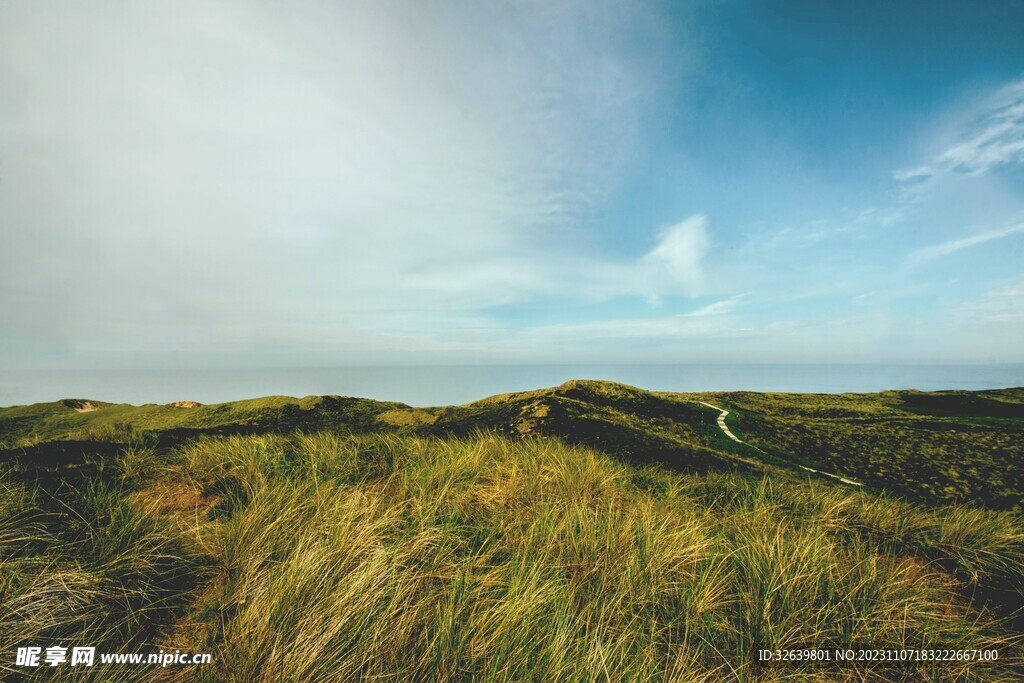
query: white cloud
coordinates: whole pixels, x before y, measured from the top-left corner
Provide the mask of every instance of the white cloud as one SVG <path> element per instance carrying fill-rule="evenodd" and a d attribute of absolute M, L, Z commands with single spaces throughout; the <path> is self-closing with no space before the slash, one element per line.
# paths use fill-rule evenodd
<path fill-rule="evenodd" d="M 916 250 L 910 253 L 908 259 L 911 264 L 918 264 L 948 255 L 975 246 L 1014 235 L 1024 233 L 1024 222 L 1003 228 L 940 243 Z"/>
<path fill-rule="evenodd" d="M 430 338 L 474 325 L 475 311 L 544 297 L 692 292 L 700 283 L 701 244 L 695 227 L 668 233 L 650 260 L 596 258 L 578 250 L 580 223 L 613 190 L 655 104 L 661 69 L 657 18 L 644 6 L 609 3 L 443 4 L 319 3 L 246 3 L 227 1 L 182 3 L 0 4 L 0 335 L 14 330 L 70 349 L 236 349 L 240 344 L 275 345 L 283 338 L 322 337 L 359 344 L 380 334 Z M 634 50 L 632 39 L 642 35 L 648 50 Z"/>
<path fill-rule="evenodd" d="M 658 243 L 643 259 L 642 265 L 645 269 L 648 276 L 653 279 L 651 295 L 655 296 L 664 289 L 666 281 L 675 285 L 682 292 L 691 296 L 698 294 L 702 284 L 702 263 L 709 247 L 709 238 L 707 228 L 707 218 L 702 215 L 696 215 L 670 227 L 663 232 Z"/>
<path fill-rule="evenodd" d="M 994 340 L 1004 339 L 1008 330 L 1017 333 L 1010 338 L 1019 338 L 1020 334 L 1024 334 L 1024 274 L 999 283 L 996 287 L 970 299 L 952 302 L 949 306 L 950 317 L 963 327 L 971 329 Z"/>
<path fill-rule="evenodd" d="M 721 300 L 709 304 L 697 310 L 683 315 L 689 317 L 699 317 L 719 315 L 723 315 L 732 312 L 749 293 L 743 293 Z"/>
<path fill-rule="evenodd" d="M 742 294 L 714 302 L 689 313 L 651 318 L 634 318 L 606 320 L 574 324 L 563 324 L 539 326 L 523 330 L 519 336 L 529 341 L 562 344 L 569 340 L 584 347 L 596 341 L 647 339 L 665 341 L 732 336 L 747 333 L 739 325 L 732 313 L 746 295 Z"/>
<path fill-rule="evenodd" d="M 917 182 L 925 180 L 929 178 L 935 174 L 935 169 L 931 166 L 927 165 L 923 165 L 907 169 L 899 169 L 893 172 L 892 176 L 895 181 L 900 183 L 909 182 Z"/>
<path fill-rule="evenodd" d="M 1009 298 L 1020 299 L 1024 304 L 1024 274 L 1011 281 L 1004 283 L 1002 287 L 985 292 L 983 296 L 1002 299 Z"/>
<path fill-rule="evenodd" d="M 892 174 L 895 181 L 903 183 L 919 183 L 945 171 L 949 171 L 977 175 L 1001 166 L 1024 163 L 1024 79 L 1009 84 L 1000 90 L 991 98 L 980 104 L 971 124 L 960 134 L 959 138 L 938 154 L 932 163 L 908 169 L 897 170 Z"/>

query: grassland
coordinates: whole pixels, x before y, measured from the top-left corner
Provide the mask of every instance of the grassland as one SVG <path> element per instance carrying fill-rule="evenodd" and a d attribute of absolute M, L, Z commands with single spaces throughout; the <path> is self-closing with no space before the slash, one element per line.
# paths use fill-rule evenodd
<path fill-rule="evenodd" d="M 750 443 L 788 459 L 847 474 L 871 484 L 874 488 L 888 490 L 916 500 L 947 503 L 970 502 L 993 508 L 1022 511 L 1024 498 L 1024 389 L 978 392 L 890 392 L 868 395 L 794 395 L 739 392 L 714 397 L 734 412 L 738 428 Z"/>
<path fill-rule="evenodd" d="M 808 476 L 791 465 L 797 460 L 858 475 L 880 456 L 874 447 L 831 459 L 788 436 L 787 424 L 874 424 L 880 430 L 936 419 L 987 442 L 991 430 L 1019 434 L 1018 393 L 983 395 L 972 411 L 938 415 L 948 399 L 906 400 L 906 394 L 836 397 L 733 394 L 702 397 L 731 410 L 730 425 L 768 455 L 724 438 L 714 423 L 716 412 L 696 404 L 693 396 L 654 394 L 606 383 L 574 382 L 555 389 L 496 397 L 464 406 L 430 409 L 331 397 L 279 398 L 194 408 L 107 406 L 84 412 L 76 401 L 0 410 L 4 469 L 0 487 L 0 677 L 110 681 L 275 681 L 418 680 L 563 681 L 1008 681 L 1022 678 L 1020 609 L 1024 603 L 1024 524 L 1018 511 L 971 488 L 954 505 L 931 493 L 929 469 L 910 482 L 878 476 L 863 490 Z M 755 665 L 756 649 L 823 644 L 901 648 L 999 649 L 998 663 L 821 664 Z M 13 651 L 21 644 L 93 645 L 106 652 L 181 650 L 214 653 L 208 667 L 106 667 L 40 670 L 13 667 Z M 998 446 L 981 444 L 977 453 L 1019 458 L 1020 439 Z M 889 462 L 917 463 L 892 442 Z M 960 459 L 969 464 L 975 452 L 967 445 Z M 1019 477 L 1020 459 L 1007 468 Z"/>

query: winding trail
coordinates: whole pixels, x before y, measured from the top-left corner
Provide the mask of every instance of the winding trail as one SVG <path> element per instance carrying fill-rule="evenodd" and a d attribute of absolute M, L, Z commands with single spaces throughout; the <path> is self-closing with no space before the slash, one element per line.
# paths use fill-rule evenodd
<path fill-rule="evenodd" d="M 701 404 L 721 412 L 717 419 L 717 424 L 725 434 L 727 436 L 737 443 L 745 443 L 741 440 L 731 432 L 725 422 L 725 418 L 729 413 L 729 411 L 713 405 L 704 401 L 700 401 Z"/>
<path fill-rule="evenodd" d="M 720 412 L 717 420 L 717 424 L 726 436 L 738 443 L 744 444 L 760 452 L 765 453 L 761 449 L 751 444 L 747 444 L 730 431 L 725 422 L 725 418 L 731 412 L 709 403 L 702 401 L 697 402 Z M 862 483 L 833 474 L 794 463 L 798 467 L 806 471 L 831 478 L 846 484 L 861 487 Z"/>

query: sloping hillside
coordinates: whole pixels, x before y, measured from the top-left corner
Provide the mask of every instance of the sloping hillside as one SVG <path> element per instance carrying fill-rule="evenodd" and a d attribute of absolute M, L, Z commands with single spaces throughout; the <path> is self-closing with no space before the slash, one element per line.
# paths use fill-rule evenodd
<path fill-rule="evenodd" d="M 466 435 L 481 428 L 496 430 L 512 436 L 536 435 L 558 437 L 568 442 L 589 446 L 629 461 L 643 464 L 655 462 L 679 469 L 700 472 L 714 470 L 740 469 L 745 471 L 763 469 L 763 464 L 748 457 L 750 451 L 736 445 L 723 435 L 716 425 L 717 412 L 684 395 L 656 394 L 622 384 L 594 381 L 571 381 L 554 388 L 492 397 L 463 406 L 444 408 L 436 411 L 436 419 L 425 432 L 436 434 Z"/>
<path fill-rule="evenodd" d="M 461 406 L 424 408 L 345 397 L 269 398 L 215 405 L 126 406 L 79 399 L 1 410 L 0 507 L 0 653 L 26 644 L 85 643 L 107 653 L 179 650 L 212 654 L 213 665 L 139 668 L 102 665 L 73 680 L 237 682 L 371 680 L 904 681 L 1019 681 L 1024 597 L 1024 522 L 1018 513 L 986 509 L 1020 497 L 1020 392 L 890 392 L 872 395 L 664 394 L 606 382 L 574 381 L 554 388 L 497 396 Z M 863 662 L 839 667 L 805 662 L 759 666 L 754 659 L 759 648 L 820 647 L 997 651 L 998 661 Z M 944 505 L 932 482 L 956 462 L 968 505 Z M 799 464 L 863 473 L 870 486 L 847 486 L 800 469 Z M 0 659 L 0 679 L 62 680 L 61 670 L 29 670 Z M 715 407 L 729 410 L 728 425 L 745 443 L 724 436 Z"/>
<path fill-rule="evenodd" d="M 979 392 L 886 392 L 879 394 L 805 395 L 740 392 L 714 395 L 712 400 L 734 412 L 738 430 L 763 451 L 832 471 L 841 471 L 873 486 L 926 502 L 971 502 L 998 509 L 1024 510 L 1024 389 Z"/>
<path fill-rule="evenodd" d="M 702 394 L 655 393 L 611 382 L 576 380 L 553 388 L 494 396 L 461 406 L 414 408 L 403 404 L 340 396 L 272 397 L 212 405 L 180 404 L 132 406 L 79 399 L 0 409 L 0 460 L 47 468 L 82 462 L 87 453 L 112 453 L 125 444 L 150 444 L 164 449 L 200 436 L 328 431 L 349 434 L 398 432 L 438 436 L 464 436 L 483 430 L 517 438 L 532 435 L 558 438 L 569 443 L 589 446 L 630 463 L 657 463 L 686 472 L 730 471 L 773 472 L 779 476 L 816 476 L 800 466 L 859 480 L 874 490 L 892 492 L 921 502 L 974 503 L 998 509 L 1021 510 L 1024 496 L 1024 389 L 981 392 L 886 392 L 879 394 L 816 395 L 741 392 Z M 709 403 L 731 411 L 727 421 L 745 443 L 734 442 L 715 424 L 719 414 Z"/>

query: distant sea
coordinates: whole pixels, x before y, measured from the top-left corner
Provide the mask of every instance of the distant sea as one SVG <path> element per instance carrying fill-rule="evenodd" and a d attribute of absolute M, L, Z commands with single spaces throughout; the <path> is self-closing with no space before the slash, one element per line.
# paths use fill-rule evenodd
<path fill-rule="evenodd" d="M 97 370 L 0 371 L 0 406 L 52 401 L 64 398 L 85 398 L 112 402 L 140 404 L 188 400 L 211 403 L 272 395 L 296 396 L 334 394 L 398 401 L 415 406 L 460 404 L 495 394 L 554 386 L 571 379 L 596 379 L 617 381 L 650 390 L 673 391 L 733 391 L 737 390 L 822 393 L 873 392 L 891 389 L 941 390 L 946 389 L 975 390 L 1024 386 L 1024 364 L 1002 365 L 712 365 L 514 365 L 492 366 L 371 366 L 291 369 Z"/>

